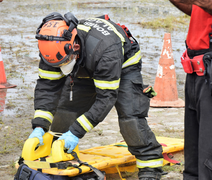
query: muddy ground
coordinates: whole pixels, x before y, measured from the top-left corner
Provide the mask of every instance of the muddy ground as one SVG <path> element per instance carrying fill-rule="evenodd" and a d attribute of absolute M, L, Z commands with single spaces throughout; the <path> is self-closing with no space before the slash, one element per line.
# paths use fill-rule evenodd
<path fill-rule="evenodd" d="M 158 64 L 163 43 L 163 38 L 165 33 L 171 33 L 174 59 L 176 70 L 178 94 L 179 98 L 184 99 L 184 84 L 185 74 L 180 63 L 180 56 L 185 49 L 184 45 L 188 24 L 188 20 L 181 22 L 182 13 L 170 4 L 168 0 L 119 0 L 115 1 L 97 0 L 82 0 L 78 1 L 52 0 L 43 1 L 39 0 L 30 0 L 26 1 L 22 0 L 4 0 L 0 5 L 0 40 L 1 52 L 8 83 L 17 85 L 17 87 L 8 89 L 0 90 L 0 97 L 5 96 L 5 100 L 0 109 L 4 109 L 0 114 L 0 180 L 11 180 L 16 171 L 14 164 L 21 154 L 22 147 L 31 132 L 31 120 L 34 114 L 33 105 L 34 89 L 38 75 L 38 65 L 39 61 L 37 44 L 37 40 L 34 38 L 36 29 L 47 14 L 55 11 L 64 14 L 69 11 L 73 12 L 78 19 L 86 17 L 95 17 L 104 14 L 108 14 L 112 20 L 126 25 L 139 42 L 143 57 L 143 67 L 142 71 L 144 82 L 153 85 L 157 71 Z M 184 108 L 151 108 L 149 112 L 148 123 L 156 135 L 183 139 L 183 120 Z M 86 149 L 92 147 L 111 144 L 122 140 L 117 122 L 117 114 L 113 108 L 107 118 L 81 140 L 79 144 L 79 149 Z M 182 165 L 168 166 L 164 167 L 165 171 L 170 172 L 161 180 L 181 180 L 183 168 L 183 152 L 174 153 L 174 158 L 182 162 Z M 122 173 L 127 180 L 132 180 L 137 179 L 136 174 Z M 120 179 L 116 173 L 112 175 L 108 175 L 108 179 Z M 156 27 L 147 26 L 147 22 L 159 23 Z M 175 19 L 180 20 L 175 23 Z M 160 18 L 164 19 L 163 22 Z"/>

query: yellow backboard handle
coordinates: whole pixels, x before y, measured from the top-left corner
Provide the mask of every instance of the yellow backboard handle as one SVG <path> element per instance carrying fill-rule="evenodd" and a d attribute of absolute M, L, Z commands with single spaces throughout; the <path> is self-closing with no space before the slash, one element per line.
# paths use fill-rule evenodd
<path fill-rule="evenodd" d="M 37 138 L 33 138 L 27 139 L 25 143 L 24 144 L 22 152 L 22 158 L 25 160 L 30 160 L 32 161 L 37 159 L 41 157 L 44 157 L 50 155 L 51 151 L 51 147 L 53 138 L 53 135 L 47 132 L 48 133 L 45 133 L 43 137 L 43 141 L 44 145 L 40 146 L 37 147 L 37 146 L 39 143 L 39 139 Z"/>
<path fill-rule="evenodd" d="M 57 140 L 53 142 L 52 149 L 52 156 L 53 162 L 67 161 L 75 159 L 74 158 L 71 154 L 65 153 L 64 148 L 65 143 L 64 140 Z M 78 144 L 73 151 L 75 151 L 77 154 L 79 158 L 79 151 Z"/>

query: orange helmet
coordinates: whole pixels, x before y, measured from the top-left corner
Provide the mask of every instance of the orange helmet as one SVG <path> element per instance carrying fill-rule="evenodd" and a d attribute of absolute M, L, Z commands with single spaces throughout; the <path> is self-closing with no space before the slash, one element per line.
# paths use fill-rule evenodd
<path fill-rule="evenodd" d="M 40 53 L 41 58 L 43 59 L 45 63 L 51 66 L 58 67 L 63 66 L 61 65 L 66 64 L 70 61 L 69 59 L 70 55 L 75 53 L 73 49 L 74 42 L 75 36 L 76 38 L 77 32 L 76 28 L 78 21 L 73 27 L 73 22 L 69 23 L 69 27 L 67 22 L 66 18 L 62 19 L 62 18 L 57 19 L 51 18 L 54 20 L 48 19 L 45 23 L 45 21 L 41 24 L 39 29 L 37 30 L 36 39 L 38 39 L 38 46 Z M 56 14 L 57 15 L 60 13 Z"/>

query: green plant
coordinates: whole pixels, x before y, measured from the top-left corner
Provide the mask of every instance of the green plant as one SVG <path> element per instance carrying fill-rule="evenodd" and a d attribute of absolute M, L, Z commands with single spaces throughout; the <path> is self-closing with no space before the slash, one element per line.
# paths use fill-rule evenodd
<path fill-rule="evenodd" d="M 189 21 L 189 16 L 185 15 L 177 17 L 173 16 L 174 15 L 170 15 L 163 18 L 156 18 L 151 21 L 143 22 L 139 22 L 138 25 L 139 23 L 142 27 L 146 28 L 157 29 L 163 28 L 166 29 L 170 31 L 172 31 L 179 28 L 185 27 L 185 25 L 188 25 Z"/>

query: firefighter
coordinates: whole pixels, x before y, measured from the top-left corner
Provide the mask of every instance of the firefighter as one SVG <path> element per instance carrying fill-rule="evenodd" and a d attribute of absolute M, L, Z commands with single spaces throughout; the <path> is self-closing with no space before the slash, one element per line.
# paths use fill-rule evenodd
<path fill-rule="evenodd" d="M 73 150 L 83 136 L 90 131 L 102 121 L 103 121 L 114 105 L 118 114 L 119 124 L 121 133 L 128 146 L 129 151 L 136 157 L 139 170 L 139 180 L 159 180 L 161 177 L 163 161 L 162 150 L 161 146 L 157 141 L 146 120 L 149 108 L 149 98 L 155 95 L 154 91 L 151 87 L 143 93 L 144 87 L 141 74 L 141 53 L 139 45 L 136 40 L 130 37 L 130 31 L 124 31 L 122 27 L 109 20 L 108 16 L 103 16 L 96 18 L 89 18 L 78 21 L 73 14 L 69 12 L 64 15 L 54 12 L 45 17 L 37 30 L 36 38 L 38 39 L 38 45 L 40 54 L 39 73 L 39 78 L 36 83 L 34 104 L 35 108 L 35 114 L 32 123 L 33 131 L 29 138 L 38 137 L 41 145 L 43 143 L 42 137 L 49 129 L 51 125 L 51 131 L 64 133 L 59 139 L 64 139 L 65 145 L 69 153 Z"/>
<path fill-rule="evenodd" d="M 211 1 L 193 0 L 187 0 L 183 1 L 179 0 L 170 0 L 170 2 L 187 15 L 191 16 L 189 28 L 186 41 L 186 46 L 187 48 L 182 57 L 182 64 L 184 69 L 187 74 L 186 78 L 185 89 L 185 142 L 184 150 L 185 156 L 185 166 L 183 174 L 184 180 L 211 180 L 212 178 L 212 141 L 210 137 L 212 137 L 212 113 L 211 109 L 212 105 L 211 89 L 209 86 L 210 79 L 207 78 L 207 72 L 204 61 L 209 58 L 211 62 L 212 45 L 212 41 L 210 33 L 212 33 L 212 10 Z"/>

